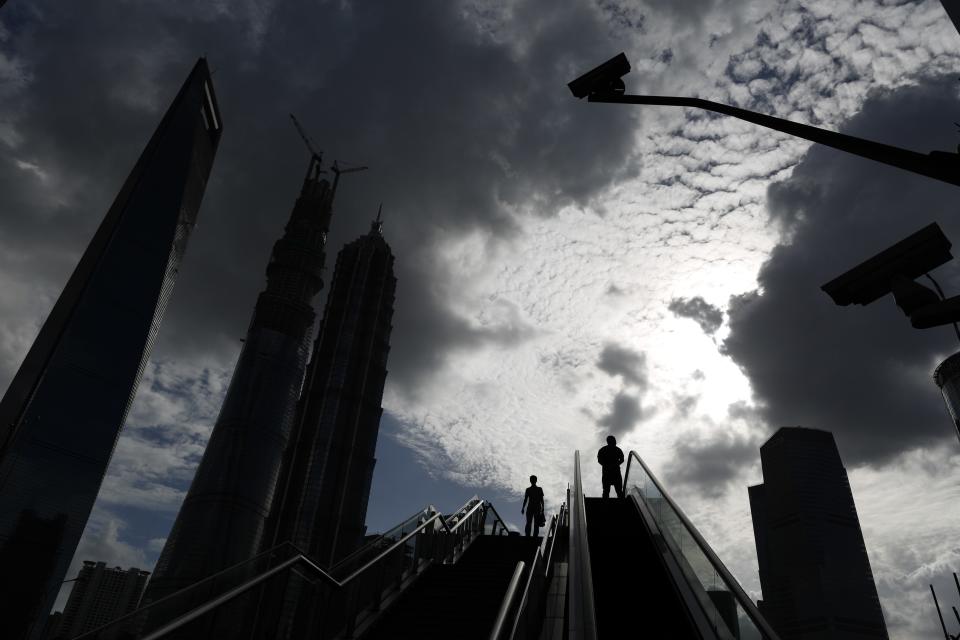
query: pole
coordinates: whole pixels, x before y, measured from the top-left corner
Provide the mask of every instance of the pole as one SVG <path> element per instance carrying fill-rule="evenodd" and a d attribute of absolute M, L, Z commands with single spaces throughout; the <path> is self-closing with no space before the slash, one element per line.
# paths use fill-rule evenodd
<path fill-rule="evenodd" d="M 605 94 L 593 94 L 588 97 L 588 101 L 606 103 L 679 106 L 702 109 L 730 116 L 856 155 L 960 187 L 960 154 L 940 151 L 934 151 L 927 155 L 823 129 L 698 98 L 686 97 Z"/>

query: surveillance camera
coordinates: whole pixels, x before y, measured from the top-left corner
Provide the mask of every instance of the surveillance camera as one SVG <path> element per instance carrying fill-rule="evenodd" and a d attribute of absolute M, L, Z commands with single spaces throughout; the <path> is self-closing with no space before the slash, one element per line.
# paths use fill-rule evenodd
<path fill-rule="evenodd" d="M 630 72 L 631 68 L 625 54 L 621 53 L 567 84 L 575 97 L 580 98 L 592 95 L 613 93 L 621 95 L 624 91 L 623 76 Z"/>
<path fill-rule="evenodd" d="M 822 286 L 821 289 L 829 295 L 837 305 L 845 306 L 851 304 L 866 305 L 891 292 L 906 295 L 907 290 L 903 285 L 903 278 L 912 280 L 951 260 L 951 244 L 937 224 L 933 223 L 904 239 Z M 894 288 L 896 282 L 899 288 Z"/>

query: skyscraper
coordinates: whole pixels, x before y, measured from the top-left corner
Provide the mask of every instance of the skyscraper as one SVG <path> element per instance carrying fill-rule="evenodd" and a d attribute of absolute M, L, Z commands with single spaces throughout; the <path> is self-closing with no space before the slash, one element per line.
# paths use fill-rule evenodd
<path fill-rule="evenodd" d="M 293 426 L 297 401 L 303 380 L 315 314 L 310 302 L 322 286 L 325 239 L 329 227 L 336 184 L 321 178 L 320 158 L 314 155 L 282 238 L 275 243 L 266 269 L 267 286 L 257 299 L 254 313 L 221 410 L 195 476 L 158 561 L 143 601 L 151 602 L 256 554 L 264 535 L 267 516 L 273 502 L 284 451 Z"/>
<path fill-rule="evenodd" d="M 136 609 L 150 572 L 134 568 L 124 570 L 119 567 L 113 568 L 106 567 L 105 562 L 84 561 L 65 607 L 56 632 L 50 637 L 67 640 L 97 628 Z"/>
<path fill-rule="evenodd" d="M 832 434 L 826 431 L 797 427 L 783 427 L 760 448 L 764 483 L 749 488 L 750 500 L 763 596 L 760 609 L 783 639 L 887 639 L 887 633 L 849 482 Z"/>
<path fill-rule="evenodd" d="M 321 566 L 327 566 L 355 549 L 362 539 L 375 458 L 375 449 L 381 414 L 396 280 L 393 273 L 393 254 L 383 238 L 379 215 L 369 232 L 340 250 L 319 334 L 316 339 L 298 411 L 298 422 L 282 474 L 283 494 L 271 519 L 275 525 L 273 543 L 291 541 Z"/>
<path fill-rule="evenodd" d="M 148 357 L 194 224 L 221 134 L 221 122 L 206 61 L 200 58 L 164 116 L 99 227 L 0 403 L 0 567 L 0 600 L 8 613 L 2 622 L 6 638 L 36 637 L 65 575 L 94 502 Z"/>

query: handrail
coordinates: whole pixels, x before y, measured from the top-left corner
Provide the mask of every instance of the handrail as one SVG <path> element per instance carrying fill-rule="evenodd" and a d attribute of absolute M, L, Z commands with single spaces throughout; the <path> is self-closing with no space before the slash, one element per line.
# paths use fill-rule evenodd
<path fill-rule="evenodd" d="M 437 513 L 406 535 L 392 545 L 353 573 L 344 578 L 342 582 L 328 576 L 327 577 L 334 582 L 336 587 L 341 588 L 371 567 L 376 564 L 384 557 L 400 546 L 412 537 L 434 522 L 438 519 L 444 524 L 443 518 L 441 514 Z M 325 575 L 327 575 L 322 569 L 318 569 Z"/>
<path fill-rule="evenodd" d="M 299 562 L 303 556 L 301 555 L 290 559 L 271 569 L 259 575 L 247 582 L 209 601 L 149 633 L 139 640 L 155 640 L 172 631 L 203 615 L 209 611 L 230 600 L 276 574 Z"/>
<path fill-rule="evenodd" d="M 290 542 L 286 541 L 275 546 L 247 560 L 235 564 L 196 582 L 181 590 L 168 595 L 112 620 L 94 629 L 77 636 L 74 640 L 78 640 L 88 636 L 93 637 L 103 629 L 114 625 L 127 619 L 132 619 L 143 613 L 145 609 L 156 607 L 174 598 L 187 589 L 195 589 L 207 583 L 211 582 L 243 565 L 251 563 L 272 553 L 284 547 L 289 547 L 298 553 L 288 560 L 295 560 L 303 556 L 303 552 Z"/>
<path fill-rule="evenodd" d="M 457 529 L 464 522 L 479 508 L 484 507 L 484 501 L 476 496 L 470 499 L 463 507 L 451 516 L 459 519 L 452 528 L 449 526 L 445 519 L 443 519 L 443 524 L 449 533 L 451 533 Z M 465 513 L 461 514 L 460 512 L 467 508 L 467 504 L 474 501 L 478 501 Z"/>
<path fill-rule="evenodd" d="M 514 615 L 509 640 L 513 640 L 516 635 L 520 620 L 529 601 L 531 587 L 534 577 L 534 573 L 537 569 L 537 562 L 542 559 L 544 563 L 543 576 L 545 580 L 549 577 L 553 550 L 566 508 L 566 504 L 562 504 L 559 512 L 552 517 L 550 527 L 542 545 L 537 546 L 534 552 L 520 602 Z M 549 551 L 545 552 L 544 549 L 549 547 Z"/>
<path fill-rule="evenodd" d="M 685 514 L 669 495 L 646 464 L 635 451 L 631 450 L 628 456 L 628 463 L 626 473 L 624 477 L 624 491 L 626 491 L 631 462 L 635 458 L 657 489 L 663 498 L 676 514 L 688 532 L 698 545 L 713 567 L 721 576 L 751 620 L 764 634 L 770 640 L 779 640 L 779 636 L 759 612 L 756 606 L 737 580 L 728 570 L 710 546 Z"/>
<path fill-rule="evenodd" d="M 396 525 L 391 529 L 385 532 L 361 547 L 328 567 L 327 571 L 333 574 L 338 568 L 346 565 L 363 553 L 369 550 L 372 546 L 382 542 L 389 534 L 395 530 L 400 529 L 405 525 L 413 521 L 418 517 L 428 513 L 436 513 L 437 509 L 432 504 L 427 506 L 403 520 L 400 524 Z"/>
<path fill-rule="evenodd" d="M 574 473 L 574 494 L 568 497 L 568 502 L 571 506 L 569 545 L 569 599 L 568 634 L 569 640 L 593 640 L 597 639 L 592 573 L 586 527 L 585 504 L 582 487 L 580 464 L 580 450 L 575 452 Z"/>
<path fill-rule="evenodd" d="M 511 605 L 516 593 L 525 565 L 524 561 L 518 561 L 501 604 L 492 630 L 490 634 L 490 640 L 498 640 Z M 531 565 L 531 574 L 533 568 Z"/>
<path fill-rule="evenodd" d="M 509 531 L 509 527 L 502 518 L 495 508 L 491 502 L 487 501 L 486 506 L 492 511 L 496 518 L 500 523 L 504 531 Z"/>
<path fill-rule="evenodd" d="M 345 577 L 342 582 L 337 582 L 336 586 L 341 587 L 349 582 L 385 557 L 412 537 L 427 527 L 427 525 L 432 523 L 438 519 L 448 533 L 452 533 L 476 511 L 479 507 L 483 505 L 483 501 L 476 497 L 469 499 L 462 508 L 453 514 L 455 515 L 466 509 L 468 504 L 473 501 L 479 501 L 468 512 L 461 516 L 459 521 L 451 528 L 441 514 L 437 512 L 430 518 L 421 524 L 415 529 L 389 547 L 359 569 Z"/>
<path fill-rule="evenodd" d="M 470 502 L 477 501 L 461 518 L 459 522 L 451 528 L 440 513 L 436 513 L 357 570 L 342 580 L 336 579 L 309 559 L 304 553 L 290 542 L 284 542 L 248 560 L 223 570 L 191 585 L 185 589 L 192 589 L 242 565 L 264 556 L 282 547 L 290 547 L 298 553 L 279 565 L 252 578 L 202 605 L 191 610 L 141 639 L 160 637 L 159 632 L 167 633 L 187 623 L 210 610 L 240 595 L 276 573 L 301 562 L 320 578 L 335 588 L 342 588 L 367 570 L 408 540 L 438 520 L 448 533 L 452 533 L 478 509 L 485 502 L 476 497 L 469 499 L 457 513 L 466 509 Z M 133 618 L 148 609 L 177 596 L 180 592 L 176 592 L 109 622 L 78 637 L 78 639 L 88 635 L 95 638 L 95 634 L 128 618 Z"/>
<path fill-rule="evenodd" d="M 563 524 L 563 519 L 567 512 L 567 506 L 564 502 L 556 516 L 554 516 L 555 520 L 551 527 L 549 550 L 545 557 L 546 562 L 545 571 L 546 576 L 549 572 L 558 531 Z"/>

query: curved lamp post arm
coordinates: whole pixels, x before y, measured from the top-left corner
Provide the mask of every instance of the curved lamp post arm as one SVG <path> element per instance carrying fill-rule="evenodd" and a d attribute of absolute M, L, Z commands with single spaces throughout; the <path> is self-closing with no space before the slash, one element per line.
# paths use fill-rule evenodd
<path fill-rule="evenodd" d="M 960 154 L 941 151 L 924 154 L 823 129 L 699 98 L 666 96 L 652 96 L 599 93 L 587 96 L 589 102 L 679 106 L 703 109 L 730 116 L 879 162 L 951 184 L 960 186 Z"/>

